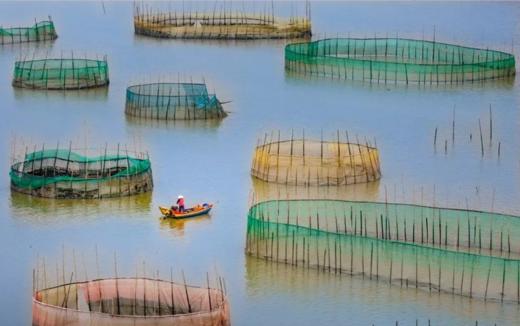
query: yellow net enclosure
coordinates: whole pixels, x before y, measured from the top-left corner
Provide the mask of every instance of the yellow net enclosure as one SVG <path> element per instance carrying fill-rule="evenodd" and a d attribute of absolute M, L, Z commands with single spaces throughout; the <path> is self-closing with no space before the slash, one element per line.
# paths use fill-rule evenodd
<path fill-rule="evenodd" d="M 263 141 L 258 144 L 254 152 L 251 169 L 251 176 L 264 181 L 292 185 L 318 186 L 335 185 L 344 185 L 371 182 L 379 179 L 381 175 L 378 149 L 367 142 L 363 144 L 358 141 L 351 142 L 347 132 L 342 136 L 338 130 L 335 140 L 322 140 L 305 139 L 305 134 L 300 138 L 295 138 L 293 134 L 289 139 L 282 139 L 279 132 L 277 138 L 272 134 L 269 140 L 266 134 Z"/>
<path fill-rule="evenodd" d="M 310 8 L 309 2 L 305 2 L 305 16 L 292 16 L 288 18 L 281 18 L 275 17 L 274 1 L 269 10 L 264 10 L 259 13 L 253 12 L 247 12 L 233 7 L 233 4 L 225 3 L 223 7 L 215 8 L 211 11 L 197 12 L 183 10 L 170 10 L 154 9 L 147 6 L 136 5 L 134 11 L 134 28 L 136 34 L 162 38 L 195 39 L 246 40 L 265 39 L 284 39 L 307 38 L 311 36 Z"/>

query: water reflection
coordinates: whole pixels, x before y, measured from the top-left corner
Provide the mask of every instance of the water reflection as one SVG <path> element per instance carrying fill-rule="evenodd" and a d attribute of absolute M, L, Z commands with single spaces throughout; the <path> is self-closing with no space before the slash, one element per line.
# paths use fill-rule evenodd
<path fill-rule="evenodd" d="M 89 102 L 94 100 L 106 102 L 108 99 L 108 87 L 101 87 L 84 89 L 76 90 L 42 90 L 18 88 L 13 87 L 14 96 L 16 100 L 21 100 L 28 97 L 32 101 L 44 100 L 65 99 L 72 99 L 70 100 Z"/>
<path fill-rule="evenodd" d="M 207 215 L 203 215 L 191 218 L 184 219 L 180 219 L 168 218 L 160 217 L 160 225 L 161 229 L 167 231 L 175 236 L 184 236 L 187 227 L 194 227 L 198 225 L 204 225 L 210 223 L 210 214 L 205 214 Z"/>
<path fill-rule="evenodd" d="M 133 196 L 129 196 L 117 198 L 79 200 L 65 199 L 55 199 L 35 197 L 11 191 L 10 204 L 11 215 L 16 219 L 24 222 L 43 225 L 57 223 L 64 221 L 104 218 L 108 215 L 113 216 L 123 216 L 128 217 L 138 215 L 146 215 L 150 210 L 152 197 L 152 193 L 144 193 Z"/>
<path fill-rule="evenodd" d="M 222 121 L 221 119 L 195 120 L 165 120 L 147 119 L 126 115 L 125 114 L 127 125 L 129 126 L 138 128 L 155 129 L 159 128 L 168 130 L 169 129 L 202 129 L 216 132 Z"/>
<path fill-rule="evenodd" d="M 227 47 L 231 46 L 247 48 L 252 48 L 269 46 L 273 46 L 273 45 L 282 47 L 289 43 L 298 42 L 309 41 L 311 38 L 283 39 L 269 39 L 247 40 L 219 39 L 178 39 L 158 38 L 147 36 L 134 34 L 134 43 L 138 43 L 142 45 L 158 45 L 178 43 L 189 45 L 210 45 L 218 47 Z"/>
<path fill-rule="evenodd" d="M 289 84 L 297 86 L 304 85 L 336 86 L 341 85 L 348 85 L 357 88 L 369 88 L 377 90 L 405 89 L 420 90 L 426 90 L 430 89 L 435 90 L 487 90 L 491 89 L 500 90 L 513 90 L 515 83 L 515 75 L 508 77 L 497 79 L 490 79 L 481 81 L 460 83 L 461 84 L 451 84 L 439 83 L 438 85 L 434 83 L 430 84 L 406 84 L 402 82 L 386 81 L 382 80 L 378 82 L 372 81 L 346 80 L 342 78 L 326 76 L 306 74 L 285 70 L 285 81 Z"/>
<path fill-rule="evenodd" d="M 271 302 L 274 313 L 285 308 L 290 310 L 296 306 L 304 306 L 307 313 L 324 313 L 320 309 L 328 305 L 327 311 L 334 311 L 335 317 L 328 317 L 333 324 L 350 319 L 352 325 L 389 325 L 398 320 L 400 324 L 414 325 L 416 317 L 420 321 L 431 320 L 431 325 L 464 325 L 475 324 L 475 319 L 481 324 L 492 324 L 502 319 L 505 325 L 514 324 L 520 317 L 520 312 L 517 306 L 468 299 L 437 292 L 433 295 L 414 288 L 401 288 L 397 286 L 390 287 L 387 283 L 360 277 L 341 276 L 281 263 L 270 262 L 246 255 L 246 283 L 248 296 L 256 301 Z M 509 319 L 504 321 L 504 313 L 507 313 Z M 289 298 L 293 305 L 283 301 Z M 357 307 L 370 307 L 359 311 Z M 319 320 L 323 320 L 323 314 Z"/>
<path fill-rule="evenodd" d="M 343 186 L 293 186 L 266 182 L 253 177 L 252 180 L 254 195 L 256 201 L 261 201 L 277 199 L 337 199 L 363 201 L 376 201 L 379 196 L 380 181 L 378 180 L 373 182 Z"/>
<path fill-rule="evenodd" d="M 4 52 L 8 52 L 14 54 L 18 56 L 25 55 L 34 51 L 49 51 L 53 48 L 55 40 L 47 40 L 49 41 L 31 42 L 16 43 L 6 44 L 0 44 L 0 49 Z"/>

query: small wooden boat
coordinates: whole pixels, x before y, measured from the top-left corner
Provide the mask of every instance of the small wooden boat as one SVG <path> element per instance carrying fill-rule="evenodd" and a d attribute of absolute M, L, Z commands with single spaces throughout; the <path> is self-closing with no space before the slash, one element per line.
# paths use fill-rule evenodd
<path fill-rule="evenodd" d="M 203 205 L 199 205 L 186 209 L 182 213 L 176 210 L 173 210 L 170 208 L 162 206 L 159 206 L 159 210 L 164 217 L 179 219 L 189 218 L 198 216 L 208 214 L 212 208 L 214 204 L 205 204 Z"/>

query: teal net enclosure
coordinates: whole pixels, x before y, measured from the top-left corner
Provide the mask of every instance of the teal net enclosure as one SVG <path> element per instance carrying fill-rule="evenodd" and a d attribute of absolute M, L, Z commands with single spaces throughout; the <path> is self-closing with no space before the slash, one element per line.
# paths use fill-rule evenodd
<path fill-rule="evenodd" d="M 225 117 L 227 115 L 223 108 L 222 104 L 217 98 L 215 94 L 209 94 L 206 85 L 202 83 L 147 83 L 149 84 L 134 85 L 127 88 L 126 99 L 125 113 L 129 116 L 148 119 L 167 120 L 194 120 L 217 119 Z"/>
<path fill-rule="evenodd" d="M 520 261 L 517 254 L 497 255 L 493 252 L 458 249 L 454 246 L 444 245 L 434 246 L 419 242 L 406 241 L 400 238 L 380 237 L 370 234 L 371 227 L 365 219 L 350 217 L 349 202 L 320 200 L 276 200 L 257 203 L 251 207 L 248 213 L 246 252 L 250 255 L 265 259 L 338 274 L 343 273 L 387 282 L 392 285 L 422 289 L 432 292 L 442 292 L 483 299 L 520 303 Z M 482 218 L 497 219 L 492 222 L 513 217 L 490 215 Z M 383 231 L 388 233 L 385 225 Z"/>
<path fill-rule="evenodd" d="M 442 84 L 456 84 L 502 78 L 509 78 L 515 75 L 515 60 L 514 55 L 500 51 L 474 48 L 432 41 L 392 38 L 372 38 L 368 39 L 346 38 L 332 38 L 309 42 L 288 44 L 285 49 L 285 67 L 287 71 L 307 75 L 323 76 L 332 78 L 381 83 L 409 83 L 425 85 Z"/>
<path fill-rule="evenodd" d="M 151 163 L 147 153 L 132 153 L 118 147 L 117 150 L 97 150 L 45 149 L 26 154 L 23 160 L 15 161 L 10 170 L 11 190 L 34 196 L 50 198 L 105 198 L 131 195 L 151 191 L 153 187 Z M 98 154 L 92 157 L 93 152 Z"/>
<path fill-rule="evenodd" d="M 31 42 L 48 41 L 56 39 L 58 36 L 56 32 L 54 24 L 51 18 L 49 16 L 49 20 L 37 22 L 32 26 L 28 27 L 17 27 L 5 28 L 0 26 L 0 45 L 9 44 Z"/>
<path fill-rule="evenodd" d="M 109 79 L 108 64 L 106 56 L 102 59 L 74 58 L 73 56 L 70 58 L 50 58 L 15 61 L 14 74 L 12 84 L 15 87 L 35 89 L 60 90 L 92 88 L 106 86 L 109 84 Z"/>

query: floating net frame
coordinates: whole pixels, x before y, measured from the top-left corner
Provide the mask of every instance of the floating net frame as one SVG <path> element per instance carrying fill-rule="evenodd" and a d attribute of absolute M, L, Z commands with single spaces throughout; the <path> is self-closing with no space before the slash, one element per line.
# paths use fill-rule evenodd
<path fill-rule="evenodd" d="M 209 94 L 205 83 L 182 82 L 153 82 L 151 83 L 137 84 L 128 87 L 126 93 L 125 113 L 129 116 L 146 119 L 165 120 L 198 120 L 221 119 L 228 115 L 224 110 L 222 104 L 217 98 L 215 94 Z"/>
<path fill-rule="evenodd" d="M 87 324 L 104 325 L 121 325 L 125 324 L 140 325 L 230 325 L 229 305 L 223 291 L 218 289 L 197 287 L 158 279 L 132 277 L 134 278 L 108 278 L 64 284 L 58 286 L 35 291 L 32 301 L 32 325 L 45 326 L 65 324 L 70 325 L 83 325 Z"/>
<path fill-rule="evenodd" d="M 314 199 L 298 199 L 286 200 L 281 202 L 275 201 L 280 214 L 291 214 L 290 219 L 295 215 L 318 217 L 334 222 L 330 224 L 321 224 L 319 229 L 323 231 L 362 236 L 385 240 L 403 242 L 444 249 L 507 258 L 520 258 L 520 216 L 474 210 L 437 207 L 423 205 L 369 201 L 358 201 L 338 199 Z M 283 215 L 282 220 L 288 216 Z"/>
<path fill-rule="evenodd" d="M 75 57 L 73 52 L 70 58 L 64 58 L 63 56 L 59 58 L 33 58 L 29 60 L 23 59 L 16 61 L 14 71 L 12 85 L 16 87 L 34 89 L 59 90 L 80 89 L 102 87 L 109 85 L 109 77 L 107 56 L 106 55 L 101 59 L 97 58 L 81 58 Z"/>
<path fill-rule="evenodd" d="M 251 176 L 264 181 L 289 185 L 318 186 L 355 184 L 375 181 L 381 178 L 379 154 L 378 149 L 367 141 L 365 145 L 361 144 L 357 138 L 356 144 L 350 141 L 348 132 L 345 132 L 345 141 L 338 130 L 336 140 L 326 141 L 321 136 L 321 140 L 306 139 L 304 131 L 301 138 L 294 138 L 294 132 L 289 139 L 282 139 L 279 131 L 276 139 L 272 132 L 270 138 L 265 134 L 263 141 L 258 141 L 253 157 L 251 169 Z"/>
<path fill-rule="evenodd" d="M 32 42 L 48 41 L 55 40 L 58 36 L 56 32 L 54 24 L 51 17 L 49 16 L 48 20 L 39 21 L 38 23 L 35 19 L 34 25 L 30 27 L 18 27 L 4 28 L 0 26 L 0 45 L 9 44 Z"/>
<path fill-rule="evenodd" d="M 467 47 L 433 41 L 393 38 L 330 38 L 310 42 L 289 44 L 285 48 L 285 70 L 304 75 L 313 75 L 341 79 L 379 83 L 399 83 L 424 85 L 455 84 L 461 84 L 492 79 L 501 79 L 512 78 L 515 74 L 515 60 L 514 55 L 500 51 Z"/>
<path fill-rule="evenodd" d="M 148 153 L 140 152 L 132 152 L 118 145 L 116 149 L 95 149 L 87 148 L 79 149 L 70 147 L 66 149 L 55 148 L 46 150 L 43 145 L 41 150 L 27 153 L 27 148 L 24 157 L 13 162 L 10 170 L 11 190 L 33 196 L 50 198 L 85 199 L 97 199 L 132 195 L 153 190 L 153 181 L 151 165 Z M 95 152 L 97 156 L 90 156 Z"/>
<path fill-rule="evenodd" d="M 322 203 L 321 207 L 326 207 L 323 200 L 305 200 L 306 206 L 297 205 L 297 201 L 284 200 L 255 203 L 248 212 L 246 252 L 250 255 L 269 260 L 337 274 L 346 274 L 367 277 L 371 279 L 386 281 L 391 285 L 421 289 L 432 292 L 441 292 L 475 298 L 520 304 L 520 260 L 438 248 L 387 239 L 381 239 L 369 237 L 362 233 L 352 234 L 340 231 L 339 225 L 344 221 L 319 214 L 313 209 L 314 215 L 304 210 Z"/>
<path fill-rule="evenodd" d="M 174 272 L 170 266 L 169 280 L 159 277 L 159 269 L 149 272 L 145 262 L 142 262 L 142 270 L 136 267 L 134 276 L 121 276 L 119 264 L 115 252 L 112 272 L 100 271 L 97 245 L 95 251 L 95 263 L 89 260 L 85 264 L 85 256 L 81 253 L 79 261 L 74 249 L 70 258 L 65 254 L 65 246 L 62 246 L 61 262 L 56 261 L 55 270 L 52 262 L 38 256 L 36 268 L 33 269 L 32 308 L 32 324 L 40 326 L 63 325 L 129 325 L 230 325 L 230 317 L 225 280 L 217 274 L 212 278 L 208 272 L 201 287 L 188 284 L 183 270 L 181 282 L 174 281 Z"/>
<path fill-rule="evenodd" d="M 146 6 L 135 5 L 134 10 L 134 24 L 135 34 L 150 36 L 160 38 L 187 39 L 243 40 L 274 39 L 288 39 L 307 38 L 311 37 L 310 4 L 306 0 L 305 7 L 305 17 L 292 16 L 288 19 L 276 18 L 274 12 L 274 5 L 269 12 L 263 12 L 259 14 L 234 11 L 230 8 L 221 8 L 217 13 L 215 7 L 212 12 L 195 12 L 167 11 L 154 10 Z"/>

